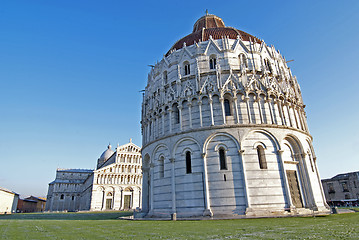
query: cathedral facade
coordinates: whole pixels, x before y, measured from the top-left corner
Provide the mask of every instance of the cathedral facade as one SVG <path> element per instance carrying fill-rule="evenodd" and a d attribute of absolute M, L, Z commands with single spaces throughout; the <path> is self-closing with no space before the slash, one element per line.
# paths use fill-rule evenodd
<path fill-rule="evenodd" d="M 142 162 L 141 153 L 141 149 L 130 141 L 130 143 L 117 147 L 114 152 L 109 145 L 107 150 L 103 152 L 98 160 L 96 169 L 57 169 L 56 178 L 49 186 L 47 198 L 46 211 L 70 211 L 89 210 L 93 211 L 112 210 L 126 210 L 140 208 L 141 204 L 142 175 L 141 170 Z"/>
<path fill-rule="evenodd" d="M 269 46 L 262 40 L 235 28 L 226 27 L 222 19 L 214 15 L 207 14 L 195 22 L 192 33 L 177 41 L 158 63 L 150 71 L 142 105 L 143 165 L 143 188 L 142 217 L 167 217 L 173 213 L 180 217 L 205 216 L 256 216 L 287 215 L 328 212 L 317 167 L 315 154 L 312 144 L 312 137 L 309 132 L 300 88 L 296 78 L 287 65 L 285 59 L 273 46 Z"/>

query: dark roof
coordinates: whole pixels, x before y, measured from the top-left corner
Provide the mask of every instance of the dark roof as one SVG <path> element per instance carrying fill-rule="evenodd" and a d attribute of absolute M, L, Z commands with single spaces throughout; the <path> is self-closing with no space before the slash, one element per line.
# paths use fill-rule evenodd
<path fill-rule="evenodd" d="M 323 179 L 323 181 L 338 180 L 347 179 L 349 178 L 349 174 L 350 175 L 356 174 L 359 175 L 359 171 L 355 172 L 350 172 L 346 173 L 338 174 L 331 178 L 325 179 Z"/>
<path fill-rule="evenodd" d="M 205 41 L 209 40 L 210 36 L 214 39 L 220 39 L 224 37 L 228 37 L 230 39 L 235 39 L 239 38 L 245 41 L 250 41 L 258 43 L 262 42 L 261 40 L 247 33 L 237 29 L 230 27 L 225 27 L 224 23 L 223 23 L 222 19 L 214 15 L 205 15 L 198 20 L 194 25 L 193 32 L 190 34 L 177 41 L 166 54 L 167 57 L 173 50 L 181 49 L 184 45 L 185 42 L 187 47 L 196 43 L 197 42 Z"/>
<path fill-rule="evenodd" d="M 46 202 L 46 199 L 38 197 L 32 196 L 28 197 L 23 200 L 27 199 L 25 200 L 29 200 L 42 201 Z"/>

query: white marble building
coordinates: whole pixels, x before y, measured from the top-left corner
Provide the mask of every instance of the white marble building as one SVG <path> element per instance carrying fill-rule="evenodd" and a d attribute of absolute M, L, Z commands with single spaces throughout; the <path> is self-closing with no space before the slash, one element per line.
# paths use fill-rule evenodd
<path fill-rule="evenodd" d="M 47 198 L 46 211 L 66 211 L 91 210 L 95 211 L 108 210 L 122 210 L 135 209 L 141 206 L 141 196 L 142 180 L 141 165 L 142 167 L 141 149 L 130 141 L 130 143 L 118 147 L 113 151 L 110 144 L 97 161 L 97 170 L 87 169 L 57 169 L 55 180 L 49 184 L 49 188 Z"/>
<path fill-rule="evenodd" d="M 178 41 L 150 71 L 142 105 L 143 165 L 143 189 L 142 216 L 151 217 L 166 217 L 175 213 L 178 217 L 201 216 L 236 216 L 241 215 L 256 216 L 302 214 L 328 211 L 317 167 L 315 154 L 312 144 L 312 137 L 309 132 L 300 88 L 296 78 L 287 65 L 285 59 L 273 46 L 269 46 L 262 40 L 240 30 L 225 26 L 221 18 L 207 14 L 195 23 L 192 33 Z"/>

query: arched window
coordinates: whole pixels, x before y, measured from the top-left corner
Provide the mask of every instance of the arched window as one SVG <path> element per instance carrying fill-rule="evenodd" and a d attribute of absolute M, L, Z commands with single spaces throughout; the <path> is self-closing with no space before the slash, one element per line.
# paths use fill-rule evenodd
<path fill-rule="evenodd" d="M 211 56 L 209 60 L 209 65 L 210 69 L 215 69 L 216 67 L 216 57 L 215 56 Z"/>
<path fill-rule="evenodd" d="M 239 62 L 240 66 L 242 66 L 248 68 L 248 64 L 246 56 L 244 54 L 240 54 L 239 57 Z"/>
<path fill-rule="evenodd" d="M 167 71 L 165 71 L 164 70 L 163 75 L 164 84 L 167 84 L 168 78 Z"/>
<path fill-rule="evenodd" d="M 224 148 L 220 148 L 219 151 L 220 168 L 220 170 L 227 170 L 227 166 L 226 157 L 225 150 Z"/>
<path fill-rule="evenodd" d="M 177 124 L 180 123 L 180 113 L 178 107 L 178 105 L 174 105 L 173 110 L 175 121 L 173 121 Z"/>
<path fill-rule="evenodd" d="M 64 194 L 61 194 L 60 199 L 64 199 Z"/>
<path fill-rule="evenodd" d="M 263 146 L 259 146 L 261 145 L 257 146 L 257 152 L 258 158 L 260 169 L 267 169 L 267 164 L 265 156 L 265 154 Z"/>
<path fill-rule="evenodd" d="M 270 63 L 268 59 L 264 59 L 265 66 L 266 70 L 270 72 L 271 74 L 272 72 L 272 68 Z"/>
<path fill-rule="evenodd" d="M 186 151 L 186 172 L 187 174 L 192 173 L 191 158 L 191 153 L 190 151 Z"/>
<path fill-rule="evenodd" d="M 164 178 L 164 158 L 162 155 L 159 160 L 159 178 Z"/>
<path fill-rule="evenodd" d="M 185 75 L 189 75 L 190 73 L 190 66 L 189 62 L 185 62 L 184 65 L 184 69 Z"/>
<path fill-rule="evenodd" d="M 226 100 L 225 98 L 224 103 L 225 116 L 230 116 L 232 115 L 231 112 L 230 102 L 227 98 Z"/>

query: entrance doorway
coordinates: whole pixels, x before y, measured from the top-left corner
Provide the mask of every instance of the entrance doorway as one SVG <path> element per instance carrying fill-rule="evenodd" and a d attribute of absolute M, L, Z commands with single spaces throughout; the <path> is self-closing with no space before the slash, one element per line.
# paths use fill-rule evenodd
<path fill-rule="evenodd" d="M 131 209 L 131 195 L 125 195 L 124 198 L 124 209 Z"/>
<path fill-rule="evenodd" d="M 107 192 L 106 204 L 105 208 L 108 209 L 112 209 L 113 207 L 113 194 L 114 193 L 110 192 L 108 194 Z"/>
<path fill-rule="evenodd" d="M 106 199 L 106 209 L 112 209 L 112 199 Z"/>
<path fill-rule="evenodd" d="M 286 171 L 291 198 L 293 205 L 297 208 L 302 208 L 303 206 L 302 200 L 300 192 L 298 180 L 296 171 L 292 170 L 288 170 Z"/>

